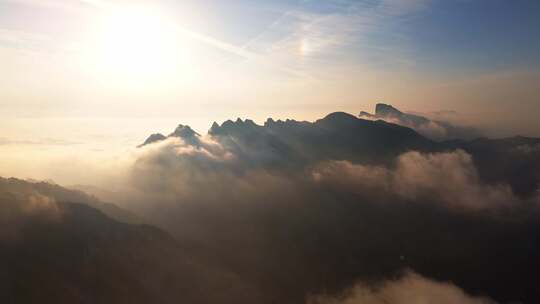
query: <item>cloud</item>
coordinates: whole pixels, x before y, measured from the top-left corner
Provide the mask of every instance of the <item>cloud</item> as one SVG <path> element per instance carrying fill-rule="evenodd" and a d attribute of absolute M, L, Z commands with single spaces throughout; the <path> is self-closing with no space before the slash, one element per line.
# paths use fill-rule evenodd
<path fill-rule="evenodd" d="M 54 40 L 48 35 L 34 33 L 29 31 L 13 30 L 12 29 L 0 28 L 0 48 L 8 48 L 15 49 L 19 51 L 33 52 L 38 51 L 45 51 L 47 52 L 55 50 L 51 47 L 51 43 Z"/>
<path fill-rule="evenodd" d="M 75 8 L 81 4 L 92 1 L 77 1 L 55 0 L 7 0 L 6 2 L 10 3 L 26 5 L 37 7 L 43 7 L 59 9 L 64 9 L 66 10 Z"/>
<path fill-rule="evenodd" d="M 450 301 L 459 300 L 482 303 L 483 299 L 470 297 L 463 293 L 485 294 L 498 300 L 519 300 L 526 280 L 535 274 L 534 268 L 528 268 L 527 243 L 534 237 L 535 207 L 527 207 L 529 202 L 517 199 L 507 185 L 485 183 L 479 176 L 471 156 L 463 151 L 428 153 L 413 151 L 400 154 L 381 163 L 314 158 L 309 150 L 297 141 L 288 142 L 295 152 L 275 142 L 276 138 L 260 134 L 255 136 L 238 122 L 238 133 L 218 133 L 202 137 L 200 146 L 193 146 L 178 138 L 171 138 L 141 148 L 129 175 L 128 191 L 122 193 L 122 205 L 146 216 L 149 221 L 172 232 L 180 241 L 195 244 L 217 256 L 244 279 L 255 283 L 265 296 L 280 302 L 300 303 L 308 295 L 317 295 L 326 290 L 331 299 L 358 284 L 384 284 L 379 291 L 370 293 L 358 287 L 347 303 L 368 299 L 375 301 L 400 294 L 429 298 L 445 297 Z M 490 281 L 498 272 L 512 277 L 519 274 L 524 279 L 509 286 L 504 278 Z M 408 268 L 418 272 L 394 283 L 387 281 L 400 276 Z M 333 146 L 323 152 L 336 157 L 348 154 Z M 454 282 L 455 286 L 431 281 L 420 276 Z M 294 166 L 285 165 L 298 154 L 304 156 Z M 493 256 L 493 252 L 506 255 L 505 263 Z"/>
<path fill-rule="evenodd" d="M 341 297 L 323 296 L 314 296 L 307 301 L 308 304 L 408 304 L 430 303 L 451 304 L 459 303 L 464 304 L 495 304 L 495 302 L 488 298 L 471 296 L 458 287 L 450 283 L 433 281 L 413 272 L 408 272 L 406 275 L 398 280 L 385 282 L 381 286 L 371 287 L 361 283 L 344 293 Z"/>
<path fill-rule="evenodd" d="M 271 303 L 304 303 L 311 294 L 312 300 L 351 301 L 364 297 L 375 300 L 398 294 L 431 297 L 436 295 L 453 300 L 481 300 L 464 295 L 485 295 L 502 302 L 540 299 L 534 284 L 538 271 L 536 242 L 540 215 L 537 201 L 517 198 L 505 183 L 486 182 L 477 171 L 473 157 L 462 150 L 437 151 L 432 144 L 411 130 L 387 123 L 361 120 L 345 113 L 334 113 L 314 123 L 291 121 L 269 121 L 262 127 L 250 121 L 229 121 L 212 127 L 208 135 L 200 136 L 177 131 L 168 138 L 146 145 L 123 158 L 122 174 L 108 180 L 114 202 L 144 217 L 146 221 L 170 231 L 190 255 L 211 259 L 207 267 L 225 268 L 244 282 L 249 282 L 250 290 Z M 408 268 L 416 274 L 406 274 Z M 405 149 L 400 145 L 405 138 Z"/>
<path fill-rule="evenodd" d="M 272 158 L 272 155 L 262 155 L 252 150 L 245 152 L 229 147 L 209 137 L 201 139 L 198 149 L 177 138 L 170 138 L 160 143 L 146 147 L 137 155 L 133 166 L 129 172 L 130 182 L 126 187 L 131 187 L 134 201 L 140 202 L 143 209 L 147 210 L 146 201 L 152 201 L 156 204 L 176 205 L 179 210 L 192 204 L 203 206 L 219 206 L 223 201 L 232 205 L 252 201 L 256 201 L 267 195 L 279 191 L 284 195 L 293 187 L 294 181 L 258 168 L 262 159 Z M 235 145 L 234 141 L 225 144 Z"/>
<path fill-rule="evenodd" d="M 17 140 L 5 138 L 0 138 L 0 146 L 3 145 L 27 145 L 50 146 L 64 146 L 81 144 L 78 142 L 68 141 L 60 139 L 49 138 L 45 138 L 38 140 L 21 140 L 17 139 Z"/>
<path fill-rule="evenodd" d="M 526 154 L 535 154 L 540 152 L 540 144 L 532 145 L 525 144 L 523 145 L 518 145 L 520 146 L 516 147 L 516 151 L 519 152 Z"/>
<path fill-rule="evenodd" d="M 431 203 L 439 202 L 451 208 L 475 210 L 506 207 L 510 206 L 517 201 L 508 185 L 487 185 L 482 182 L 479 177 L 470 155 L 463 151 L 459 150 L 454 152 L 427 154 L 416 152 L 408 152 L 398 157 L 394 168 L 377 167 L 353 164 L 347 161 L 336 161 L 319 165 L 312 174 L 317 182 L 334 184 L 344 191 L 355 192 L 361 192 L 368 191 L 386 195 L 394 194 L 403 199 L 414 201 L 427 201 Z"/>
<path fill-rule="evenodd" d="M 211 137 L 202 137 L 200 147 L 193 146 L 178 138 L 171 138 L 144 148 L 138 153 L 130 174 L 132 186 L 140 192 L 136 196 L 158 195 L 162 199 L 155 197 L 146 199 L 156 202 L 197 202 L 201 204 L 210 201 L 244 201 L 264 199 L 264 195 L 277 191 L 290 194 L 294 192 L 300 197 L 302 191 L 308 190 L 289 185 L 300 185 L 304 187 L 327 187 L 347 193 L 377 193 L 380 198 L 396 197 L 403 200 L 416 201 L 425 201 L 451 208 L 468 210 L 496 209 L 512 206 L 517 201 L 508 185 L 488 185 L 481 181 L 470 155 L 461 150 L 442 153 L 432 153 L 408 152 L 398 156 L 392 166 L 385 166 L 358 164 L 350 161 L 321 161 L 312 163 L 306 160 L 298 160 L 297 164 L 306 163 L 306 167 L 291 171 L 280 165 L 281 160 L 286 162 L 293 156 L 285 149 L 274 151 L 264 146 L 245 146 L 241 140 L 224 136 L 217 140 Z M 201 190 L 205 188 L 214 189 L 210 192 Z"/>
<path fill-rule="evenodd" d="M 372 33 L 380 31 L 391 22 L 399 22 L 402 18 L 420 11 L 426 8 L 430 1 L 421 0 L 399 1 L 380 0 L 378 1 L 310 1 L 296 7 L 285 7 L 283 14 L 245 45 L 246 49 L 251 50 L 259 55 L 258 62 L 271 62 L 306 75 L 312 75 L 316 71 L 312 66 L 320 66 L 320 62 L 336 64 L 340 64 L 340 58 L 346 58 L 343 47 L 351 47 L 357 49 L 359 45 L 363 47 L 356 51 L 362 54 L 361 64 L 371 64 L 383 65 L 390 62 L 395 65 L 406 66 L 410 65 L 410 59 L 402 48 L 396 45 L 390 45 L 391 41 L 403 40 L 403 37 L 388 39 L 383 42 L 367 41 Z M 378 60 L 369 60 L 376 57 Z"/>

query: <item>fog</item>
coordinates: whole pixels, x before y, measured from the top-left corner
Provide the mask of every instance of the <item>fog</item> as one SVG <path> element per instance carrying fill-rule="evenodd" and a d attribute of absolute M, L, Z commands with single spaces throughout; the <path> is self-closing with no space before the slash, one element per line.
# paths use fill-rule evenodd
<path fill-rule="evenodd" d="M 498 159 L 485 158 L 465 140 L 461 148 L 430 141 L 412 130 L 384 122 L 362 120 L 345 113 L 334 113 L 314 122 L 282 121 L 268 120 L 263 127 L 249 120 L 230 121 L 213 125 L 208 134 L 200 135 L 183 124 L 168 136 L 158 136 L 112 162 L 93 163 L 94 171 L 84 171 L 100 182 L 99 186 L 79 185 L 75 188 L 87 191 L 122 208 L 115 209 L 90 197 L 44 183 L 23 186 L 29 209 L 41 210 L 32 195 L 37 193 L 43 202 L 82 202 L 121 222 L 141 222 L 159 227 L 170 234 L 184 248 L 181 259 L 202 258 L 188 272 L 215 271 L 235 274 L 230 296 L 238 303 L 262 302 L 301 303 L 416 303 L 415 300 L 475 303 L 489 303 L 488 297 L 501 302 L 540 298 L 533 281 L 538 269 L 536 241 L 540 219 L 538 196 L 535 171 L 538 161 L 535 139 L 520 138 L 491 143 L 506 147 L 495 151 L 503 156 L 509 169 L 525 160 L 533 172 L 517 177 L 490 171 L 491 164 Z M 17 193 L 14 183 L 6 183 L 6 192 Z M 203 302 L 208 299 L 194 290 L 191 296 Z M 197 283 L 202 289 L 211 280 L 203 279 Z M 211 282 L 220 286 L 222 282 L 218 274 Z M 479 167 L 478 159 L 488 162 Z M 527 191 L 515 192 L 525 185 Z"/>

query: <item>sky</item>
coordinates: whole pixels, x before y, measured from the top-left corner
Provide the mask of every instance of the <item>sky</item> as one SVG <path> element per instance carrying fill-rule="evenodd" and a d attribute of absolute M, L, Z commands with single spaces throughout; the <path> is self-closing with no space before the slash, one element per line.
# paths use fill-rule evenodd
<path fill-rule="evenodd" d="M 314 120 L 334 111 L 344 111 L 355 114 L 372 109 L 377 101 L 389 103 L 403 110 L 430 115 L 434 113 L 454 113 L 451 119 L 486 130 L 487 135 L 495 137 L 517 135 L 540 136 L 540 34 L 540 2 L 533 0 L 326 0 L 231 1 L 201 0 L 174 1 L 70 0 L 0 0 L 0 129 L 0 149 L 5 157 L 0 163 L 0 175 L 43 176 L 48 169 L 37 170 L 50 155 L 59 158 L 83 158 L 90 153 L 100 157 L 134 147 L 154 132 L 170 133 L 178 123 L 188 124 L 201 133 L 205 133 L 213 121 L 222 122 L 227 119 L 250 118 L 261 124 L 267 117 Z M 47 166 L 62 166 L 49 161 Z"/>

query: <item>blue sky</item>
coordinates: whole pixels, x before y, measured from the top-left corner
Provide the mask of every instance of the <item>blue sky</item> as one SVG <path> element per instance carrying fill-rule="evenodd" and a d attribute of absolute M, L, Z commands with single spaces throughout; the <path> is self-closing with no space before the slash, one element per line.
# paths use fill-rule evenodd
<path fill-rule="evenodd" d="M 427 64 L 433 64 L 433 68 L 469 71 L 476 69 L 490 71 L 513 66 L 528 67 L 538 67 L 540 56 L 540 36 L 538 32 L 540 25 L 540 1 L 514 1 L 492 0 L 490 1 L 436 1 L 431 7 L 409 23 L 408 34 L 412 39 L 412 43 L 417 51 L 416 56 L 420 58 L 425 58 Z"/>
<path fill-rule="evenodd" d="M 268 30 L 269 25 L 278 26 L 282 17 L 281 24 L 292 24 L 298 19 L 290 18 L 283 18 L 283 14 L 311 14 L 311 22 L 331 16 L 337 18 L 348 19 L 349 23 L 338 24 L 343 27 L 329 29 L 329 35 L 338 35 L 343 31 L 351 35 L 343 51 L 353 58 L 355 50 L 374 45 L 383 48 L 401 48 L 424 69 L 445 73 L 451 71 L 487 71 L 518 66 L 525 68 L 538 67 L 540 60 L 540 2 L 531 0 L 510 1 L 506 0 L 425 0 L 379 1 L 375 0 L 357 1 L 233 1 L 223 1 L 203 0 L 198 4 L 210 12 L 212 23 L 217 28 L 202 29 L 210 32 L 218 29 L 222 38 L 240 45 Z M 371 27 L 367 32 L 362 31 L 362 25 Z M 362 18 L 365 23 L 353 23 Z M 371 55 L 377 56 L 375 49 Z"/>

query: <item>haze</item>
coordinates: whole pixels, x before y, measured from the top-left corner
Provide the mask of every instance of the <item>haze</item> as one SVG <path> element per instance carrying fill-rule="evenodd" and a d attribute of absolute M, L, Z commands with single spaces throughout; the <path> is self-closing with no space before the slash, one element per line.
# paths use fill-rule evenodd
<path fill-rule="evenodd" d="M 0 0 L 0 262 L 0 304 L 34 303 L 299 304 L 540 303 L 540 162 L 540 1 L 536 0 L 132 0 Z"/>

